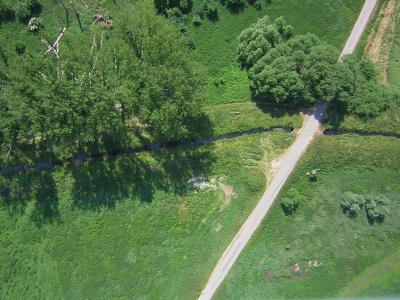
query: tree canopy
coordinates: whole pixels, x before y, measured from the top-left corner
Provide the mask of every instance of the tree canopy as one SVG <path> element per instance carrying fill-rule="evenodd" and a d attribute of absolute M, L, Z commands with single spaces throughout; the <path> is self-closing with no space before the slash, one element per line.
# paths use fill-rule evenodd
<path fill-rule="evenodd" d="M 113 31 L 101 30 L 93 32 L 91 37 L 66 32 L 60 47 L 58 55 L 38 53 L 27 53 L 5 74 L 1 73 L 3 88 L 0 104 L 3 108 L 0 115 L 0 143 L 2 155 L 8 160 L 26 161 L 37 156 L 49 155 L 61 158 L 70 157 L 79 152 L 104 150 L 124 146 L 133 135 L 149 134 L 156 141 L 166 141 L 184 138 L 196 132 L 195 124 L 201 116 L 199 93 L 203 83 L 199 69 L 192 61 L 190 51 L 181 35 L 165 18 L 158 16 L 150 7 L 142 6 L 134 12 L 127 13 L 116 22 Z"/>
<path fill-rule="evenodd" d="M 292 106 L 300 104 L 310 104 L 318 100 L 339 104 L 344 110 L 363 116 L 374 116 L 386 109 L 391 105 L 399 102 L 398 94 L 394 91 L 380 85 L 377 81 L 377 76 L 373 64 L 366 60 L 361 60 L 351 56 L 344 59 L 343 63 L 338 62 L 339 52 L 333 47 L 323 42 L 316 36 L 310 33 L 302 35 L 293 35 L 293 29 L 280 17 L 273 22 L 266 16 L 243 31 L 239 37 L 240 42 L 237 51 L 237 59 L 240 66 L 248 71 L 248 76 L 250 83 L 250 89 L 254 98 L 258 100 L 265 100 Z"/>

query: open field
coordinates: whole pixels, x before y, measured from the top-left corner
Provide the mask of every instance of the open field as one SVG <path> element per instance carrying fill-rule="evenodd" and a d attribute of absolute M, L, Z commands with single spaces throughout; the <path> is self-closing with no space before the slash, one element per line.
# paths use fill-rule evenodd
<path fill-rule="evenodd" d="M 398 16 L 397 15 L 396 24 L 396 28 L 397 28 L 394 39 L 393 45 L 391 50 L 389 63 L 388 68 L 388 77 L 390 85 L 394 86 L 395 87 L 400 88 L 400 17 Z"/>
<path fill-rule="evenodd" d="M 327 116 L 327 122 L 325 125 L 326 128 L 340 130 L 357 132 L 362 133 L 366 133 L 377 134 L 381 133 L 394 134 L 400 134 L 400 106 L 395 106 L 383 112 L 376 117 L 372 118 L 362 118 L 354 115 L 350 115 L 336 114 L 332 111 L 329 112 Z"/>
<path fill-rule="evenodd" d="M 400 210 L 399 192 L 400 140 L 390 138 L 370 137 L 335 136 L 318 138 L 311 147 L 288 182 L 281 197 L 291 188 L 296 188 L 305 198 L 293 215 L 286 216 L 277 202 L 245 251 L 241 256 L 217 294 L 217 299 L 294 298 L 336 297 L 354 280 L 363 280 L 369 267 L 381 271 L 375 276 L 385 284 L 377 285 L 367 283 L 345 295 L 387 295 L 398 292 L 391 283 L 395 283 L 397 279 L 395 270 L 382 271 L 378 263 L 400 250 L 400 223 L 398 217 Z M 346 190 L 358 193 L 382 193 L 391 200 L 390 211 L 382 223 L 369 223 L 363 211 L 354 219 L 343 213 L 340 204 L 342 195 Z M 317 181 L 311 183 L 305 174 L 312 169 L 318 169 Z"/>
<path fill-rule="evenodd" d="M 341 291 L 340 295 L 345 297 L 364 296 L 372 297 L 373 296 L 391 296 L 400 294 L 400 252 L 398 252 L 382 260 L 368 268 L 358 276 Z"/>
<path fill-rule="evenodd" d="M 249 130 L 255 128 L 262 128 L 267 129 L 279 127 L 284 128 L 300 128 L 302 125 L 302 118 L 299 112 L 286 108 L 278 107 L 261 103 L 247 102 L 240 103 L 236 103 L 206 106 L 204 110 L 206 114 L 209 118 L 212 125 L 213 135 L 219 135 L 231 132 Z"/>
<path fill-rule="evenodd" d="M 121 157 L 117 160 L 95 161 L 83 165 L 60 168 L 51 173 L 24 173 L 16 177 L 9 176 L 5 177 L 11 183 L 18 183 L 25 187 L 38 180 L 41 184 L 38 194 L 34 191 L 30 196 L 41 200 L 21 199 L 10 199 L 0 211 L 0 261 L 0 299 L 41 298 L 94 298 L 99 299 L 144 297 L 154 299 L 194 298 L 199 292 L 225 246 L 237 230 L 264 190 L 268 163 L 290 144 L 293 138 L 290 134 L 270 133 L 253 135 L 216 143 L 210 146 L 146 153 L 136 156 Z M 193 189 L 187 180 L 203 175 L 208 178 L 204 183 L 210 187 L 200 190 Z"/>

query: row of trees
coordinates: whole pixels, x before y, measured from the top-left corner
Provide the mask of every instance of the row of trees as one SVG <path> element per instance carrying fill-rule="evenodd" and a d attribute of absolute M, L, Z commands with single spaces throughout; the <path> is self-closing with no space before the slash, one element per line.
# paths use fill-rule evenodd
<path fill-rule="evenodd" d="M 240 41 L 237 52 L 237 59 L 241 67 L 247 70 L 250 83 L 250 88 L 255 99 L 271 101 L 292 106 L 300 104 L 310 104 L 318 100 L 338 104 L 349 112 L 365 116 L 374 116 L 399 100 L 398 94 L 391 90 L 381 86 L 377 81 L 376 72 L 371 62 L 350 57 L 345 58 L 342 64 L 338 62 L 339 53 L 335 48 L 322 42 L 314 35 L 309 33 L 304 35 L 294 35 L 292 27 L 287 25 L 282 16 L 273 22 L 266 16 L 249 28 L 243 31 L 239 37 Z"/>
<path fill-rule="evenodd" d="M 145 132 L 158 141 L 167 141 L 185 138 L 199 130 L 198 122 L 202 116 L 199 99 L 199 93 L 202 87 L 201 73 L 191 58 L 186 42 L 170 23 L 157 15 L 151 8 L 144 6 L 123 16 L 116 22 L 113 31 L 96 31 L 92 37 L 77 34 L 71 35 L 66 32 L 60 45 L 59 53 L 27 53 L 19 58 L 17 64 L 7 66 L 7 57 L 0 61 L 3 65 L 0 72 L 1 87 L 0 102 L 0 150 L 3 161 L 26 161 L 45 155 L 54 155 L 58 158 L 68 158 L 79 152 L 96 151 L 125 146 L 134 133 L 139 137 Z"/>

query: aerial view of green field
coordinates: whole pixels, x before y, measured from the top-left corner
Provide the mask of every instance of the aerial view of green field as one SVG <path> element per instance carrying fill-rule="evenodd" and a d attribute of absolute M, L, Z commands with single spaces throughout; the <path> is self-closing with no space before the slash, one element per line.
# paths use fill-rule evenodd
<path fill-rule="evenodd" d="M 400 209 L 400 76 L 400 1 L 393 0 L 0 0 L 0 299 L 300 299 L 400 296 L 400 224 L 398 220 Z"/>

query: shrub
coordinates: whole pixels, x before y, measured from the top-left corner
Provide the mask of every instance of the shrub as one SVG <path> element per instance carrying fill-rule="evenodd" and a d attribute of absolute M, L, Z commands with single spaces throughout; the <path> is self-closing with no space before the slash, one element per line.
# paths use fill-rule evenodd
<path fill-rule="evenodd" d="M 246 4 L 245 0 L 226 0 L 226 6 L 231 10 L 236 11 L 244 8 Z"/>
<path fill-rule="evenodd" d="M 19 41 L 16 44 L 15 48 L 15 52 L 20 56 L 24 54 L 26 49 L 26 48 L 25 44 Z"/>
<path fill-rule="evenodd" d="M 374 221 L 375 220 L 379 221 L 383 220 L 386 215 L 388 214 L 389 210 L 389 206 L 390 202 L 389 199 L 382 195 L 367 195 L 366 197 L 365 195 L 366 203 L 366 209 L 367 215 L 369 219 Z"/>
<path fill-rule="evenodd" d="M 261 10 L 262 6 L 261 2 L 260 1 L 256 1 L 256 3 L 254 5 L 255 9 L 259 11 Z"/>
<path fill-rule="evenodd" d="M 200 15 L 199 14 L 195 14 L 192 18 L 192 23 L 196 26 L 200 26 L 202 23 L 202 19 Z"/>
<path fill-rule="evenodd" d="M 13 19 L 15 14 L 14 10 L 8 5 L 0 0 L 0 23 L 4 22 L 5 21 L 9 21 Z"/>
<path fill-rule="evenodd" d="M 166 11 L 167 18 L 174 22 L 178 24 L 180 24 L 184 22 L 183 14 L 179 8 L 175 7 L 173 8 L 171 8 Z"/>
<path fill-rule="evenodd" d="M 18 0 L 15 7 L 15 13 L 18 18 L 21 22 L 25 22 L 26 21 L 32 16 L 33 12 L 36 8 L 40 7 L 40 2 L 37 0 Z"/>
<path fill-rule="evenodd" d="M 202 7 L 205 15 L 211 19 L 216 19 L 218 16 L 218 5 L 216 1 L 214 0 L 205 0 L 203 3 Z"/>
<path fill-rule="evenodd" d="M 341 205 L 344 211 L 349 211 L 350 215 L 355 216 L 364 204 L 365 204 L 365 200 L 363 196 L 350 192 L 345 192 L 343 195 Z"/>
<path fill-rule="evenodd" d="M 297 208 L 301 202 L 302 202 L 304 197 L 299 193 L 297 189 L 291 187 L 282 199 L 281 201 L 281 205 L 285 213 L 285 214 L 289 215 L 293 213 Z"/>

